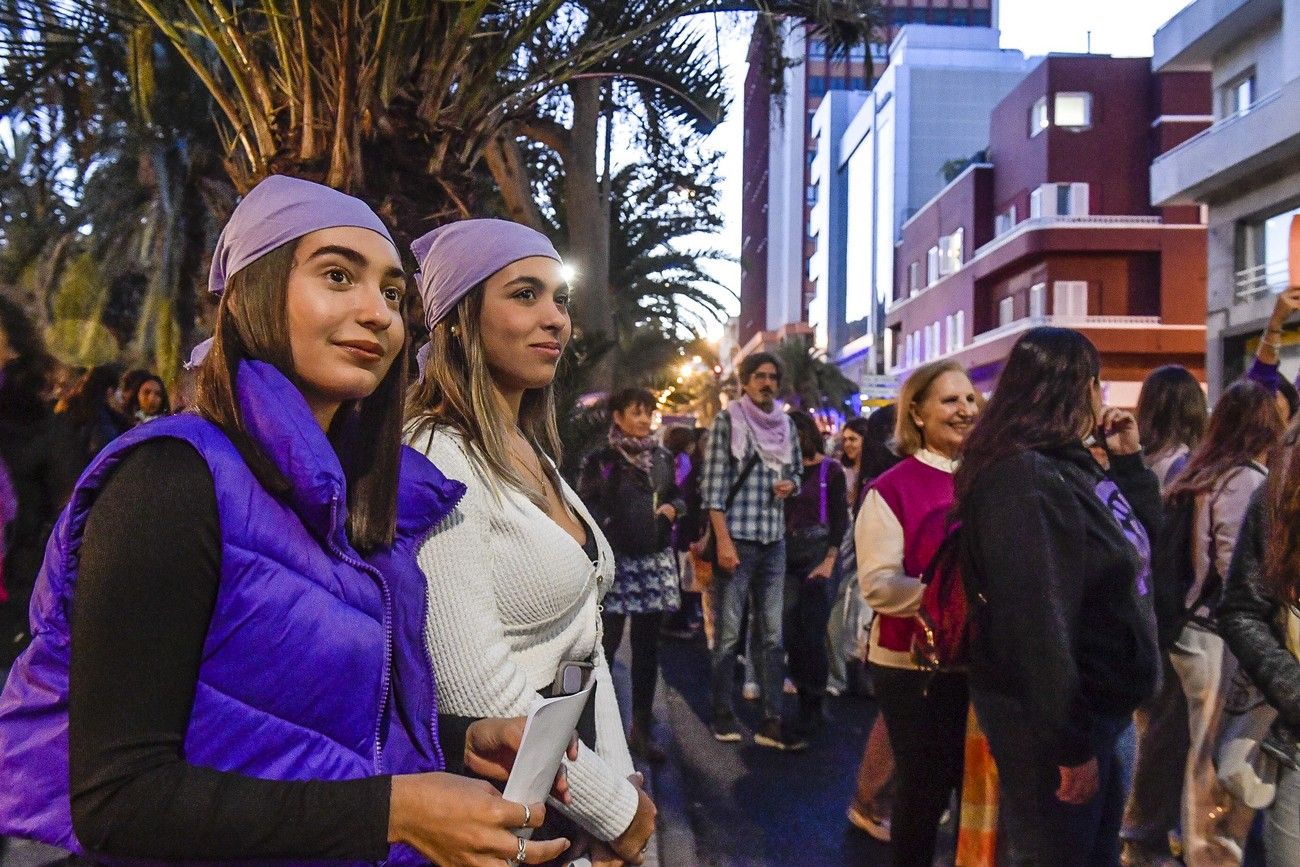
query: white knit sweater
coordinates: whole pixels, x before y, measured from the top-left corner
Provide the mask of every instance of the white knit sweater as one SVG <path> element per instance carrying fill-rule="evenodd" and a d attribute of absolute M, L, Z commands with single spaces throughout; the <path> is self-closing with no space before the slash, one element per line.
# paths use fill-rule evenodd
<path fill-rule="evenodd" d="M 601 840 L 613 840 L 629 826 L 639 805 L 636 790 L 627 779 L 633 769 L 608 666 L 601 650 L 599 600 L 609 586 L 614 571 L 612 550 L 575 493 L 565 484 L 562 493 L 596 537 L 600 561 L 594 566 L 575 539 L 523 495 L 501 484 L 492 485 L 460 436 L 443 428 L 414 438 L 409 445 L 428 456 L 445 475 L 468 485 L 464 499 L 421 545 L 417 559 L 430 587 L 426 637 L 435 665 L 440 712 L 471 717 L 509 717 L 525 715 L 541 691 L 552 684 L 562 660 L 594 660 L 597 751 L 582 746 L 577 762 L 565 761 L 573 801 L 568 807 L 551 804 Z"/>

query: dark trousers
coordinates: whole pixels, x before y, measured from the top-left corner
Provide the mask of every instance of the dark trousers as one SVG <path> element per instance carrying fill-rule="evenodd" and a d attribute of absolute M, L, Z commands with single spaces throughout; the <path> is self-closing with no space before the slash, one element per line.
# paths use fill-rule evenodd
<path fill-rule="evenodd" d="M 870 666 L 876 694 L 885 722 L 896 763 L 894 804 L 891 819 L 892 863 L 898 867 L 929 867 L 933 863 L 939 822 L 954 792 L 960 793 L 963 773 L 966 726 L 969 699 L 966 674 L 945 672 L 931 675 L 925 672 L 874 665 Z"/>
<path fill-rule="evenodd" d="M 832 603 L 833 581 L 807 580 L 807 575 L 818 563 L 808 564 L 787 564 L 783 600 L 783 637 L 788 659 L 789 676 L 799 690 L 801 696 L 821 697 L 825 692 L 829 666 L 827 654 L 826 632 Z"/>
<path fill-rule="evenodd" d="M 648 731 L 652 721 L 652 709 L 658 673 L 657 664 L 660 626 L 663 615 L 658 612 L 631 615 L 631 667 L 632 721 L 637 726 Z M 602 616 L 603 624 L 603 645 L 606 658 L 611 665 L 622 640 L 625 622 L 630 616 L 605 612 Z"/>
<path fill-rule="evenodd" d="M 1131 721 L 1129 716 L 1098 717 L 1093 736 L 1093 749 L 1098 761 L 1100 787 L 1097 795 L 1085 805 L 1068 805 L 1056 799 L 1061 777 L 1040 729 L 1019 701 L 1006 695 L 974 691 L 972 697 L 980 724 L 986 735 L 999 772 L 1000 817 L 1007 864 L 1059 867 L 1114 867 L 1120 863 L 1120 826 L 1123 813 L 1125 780 L 1117 751 L 1118 738 Z"/>

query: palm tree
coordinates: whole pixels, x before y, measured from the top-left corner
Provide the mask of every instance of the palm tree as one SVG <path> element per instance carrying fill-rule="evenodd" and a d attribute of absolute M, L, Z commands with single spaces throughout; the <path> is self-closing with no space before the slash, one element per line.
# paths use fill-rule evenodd
<path fill-rule="evenodd" d="M 844 412 L 848 399 L 859 391 L 857 385 L 843 374 L 836 365 L 828 361 L 824 352 L 818 349 L 807 336 L 784 340 L 776 351 L 784 368 L 782 387 L 782 397 L 797 407 L 808 410 L 825 407 Z"/>

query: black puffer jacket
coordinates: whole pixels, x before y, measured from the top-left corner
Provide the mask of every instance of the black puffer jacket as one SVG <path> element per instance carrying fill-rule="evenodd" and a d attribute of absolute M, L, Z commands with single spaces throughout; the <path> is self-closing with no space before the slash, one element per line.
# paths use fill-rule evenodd
<path fill-rule="evenodd" d="M 634 465 L 613 446 L 606 446 L 589 455 L 584 462 L 579 478 L 578 493 L 599 525 L 615 553 L 635 557 L 655 553 L 669 546 L 671 525 L 660 520 L 655 513 L 659 506 L 671 504 L 679 517 L 685 513 L 685 502 L 675 480 L 675 462 L 670 452 L 660 446 L 654 449 L 650 475 Z"/>
<path fill-rule="evenodd" d="M 1282 722 L 1294 733 L 1300 733 L 1300 662 L 1285 646 L 1282 602 L 1273 595 L 1266 582 L 1266 547 L 1270 522 L 1266 485 L 1257 489 L 1248 508 L 1232 558 L 1218 615 L 1219 630 L 1243 669 L 1277 711 Z"/>

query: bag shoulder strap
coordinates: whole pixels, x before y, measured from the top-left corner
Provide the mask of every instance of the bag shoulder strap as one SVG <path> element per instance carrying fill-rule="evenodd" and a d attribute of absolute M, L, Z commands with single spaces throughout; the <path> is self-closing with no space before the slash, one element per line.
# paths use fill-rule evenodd
<path fill-rule="evenodd" d="M 741 470 L 740 473 L 729 490 L 725 503 L 724 511 L 730 511 L 731 508 L 740 490 L 743 486 L 759 460 L 759 456 L 757 450 L 753 451 Z"/>
<path fill-rule="evenodd" d="M 830 466 L 830 458 L 823 457 L 819 467 L 819 523 L 822 525 L 827 525 L 829 516 L 828 503 L 828 478 Z"/>

